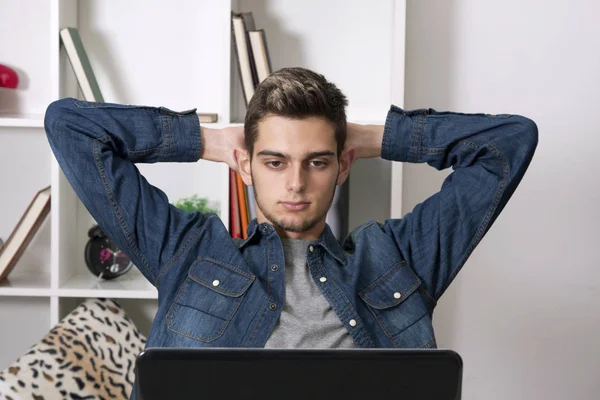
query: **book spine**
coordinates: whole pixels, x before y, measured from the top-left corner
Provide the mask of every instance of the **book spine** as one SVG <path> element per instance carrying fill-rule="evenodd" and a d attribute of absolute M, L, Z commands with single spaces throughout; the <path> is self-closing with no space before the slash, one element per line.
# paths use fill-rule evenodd
<path fill-rule="evenodd" d="M 237 62 L 237 67 L 242 87 L 242 91 L 246 105 L 248 105 L 254 93 L 254 84 L 251 69 L 251 61 L 249 57 L 247 45 L 245 38 L 245 31 L 243 19 L 238 14 L 232 13 L 232 35 Z"/>
<path fill-rule="evenodd" d="M 241 230 L 240 225 L 240 217 L 238 201 L 237 194 L 237 187 L 235 173 L 231 168 L 230 170 L 229 177 L 230 197 L 229 201 L 230 211 L 230 227 L 231 231 L 230 234 L 232 238 L 242 238 Z"/>
<path fill-rule="evenodd" d="M 245 239 L 247 238 L 248 217 L 246 205 L 246 193 L 244 187 L 245 186 L 241 177 L 239 173 L 235 173 L 236 182 L 237 186 L 237 190 L 239 209 L 240 218 L 241 224 L 242 238 Z"/>
<path fill-rule="evenodd" d="M 97 81 L 80 36 L 78 30 L 75 28 L 69 27 L 68 31 L 70 35 L 78 57 L 89 85 L 92 91 L 93 99 L 86 98 L 87 101 L 104 102 L 104 99 Z M 79 81 L 82 77 L 77 77 Z"/>
<path fill-rule="evenodd" d="M 11 272 L 23 254 L 49 213 L 51 204 L 50 198 L 49 197 L 42 210 L 36 219 L 34 224 L 21 243 L 13 256 L 8 262 L 0 274 L 0 282 L 4 280 Z M 19 222 L 8 239 L 6 245 L 12 240 L 15 233 L 16 233 L 24 218 L 30 210 L 35 201 L 35 197 L 21 218 Z M 4 245 L 0 250 L 0 256 L 3 250 L 7 248 Z M 39 192 L 37 196 L 39 196 Z"/>
<path fill-rule="evenodd" d="M 244 29 L 244 35 L 246 43 L 247 53 L 248 51 L 248 57 L 250 61 L 250 69 L 252 77 L 252 83 L 255 88 L 259 83 L 259 81 L 256 66 L 254 62 L 254 57 L 249 34 L 250 31 L 254 31 L 256 28 L 252 12 L 245 12 L 240 14 L 243 21 Z"/>
<path fill-rule="evenodd" d="M 258 80 L 259 84 L 271 74 L 271 70 L 270 59 L 267 48 L 265 31 L 262 29 L 249 32 L 250 40 L 253 53 L 254 64 L 256 68 Z"/>
<path fill-rule="evenodd" d="M 247 191 L 249 207 L 249 220 L 253 220 L 253 219 L 257 218 L 256 207 L 256 202 L 255 197 L 254 190 L 253 186 L 247 186 Z"/>

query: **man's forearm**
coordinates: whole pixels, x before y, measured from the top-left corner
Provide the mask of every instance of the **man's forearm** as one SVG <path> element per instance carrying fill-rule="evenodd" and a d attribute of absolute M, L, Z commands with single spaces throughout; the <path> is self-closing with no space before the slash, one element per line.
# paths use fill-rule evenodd
<path fill-rule="evenodd" d="M 356 152 L 355 154 L 355 158 L 367 158 L 380 157 L 382 149 L 382 141 L 384 129 L 384 125 L 363 125 L 352 123 L 347 123 L 347 131 L 346 148 L 354 148 Z"/>
<path fill-rule="evenodd" d="M 130 257 L 136 266 L 152 284 L 158 287 L 161 278 L 175 259 L 186 259 L 181 244 L 195 242 L 198 229 L 214 219 L 210 215 L 202 213 L 189 213 L 171 205 L 167 195 L 144 178 L 134 163 L 177 162 L 198 162 L 202 147 L 199 121 L 195 111 L 177 112 L 165 108 L 89 102 L 72 99 L 62 99 L 49 104 L 44 121 L 50 146 L 62 171 L 77 195 L 93 218 L 107 235 Z M 189 251 L 195 246 L 182 246 Z M 169 240 L 175 236 L 179 240 Z"/>
<path fill-rule="evenodd" d="M 112 151 L 121 158 L 137 163 L 174 162 L 193 162 L 198 160 L 200 156 L 201 142 L 199 121 L 194 109 L 183 112 L 176 112 L 163 107 L 138 106 L 108 103 L 95 103 L 69 98 L 54 101 L 48 108 L 45 118 L 45 128 L 53 148 L 59 155 L 68 158 L 77 157 L 72 150 L 87 149 L 96 141 L 106 144 L 108 151 Z M 65 130 L 69 131 L 73 135 L 65 135 Z"/>
<path fill-rule="evenodd" d="M 235 150 L 245 151 L 244 136 L 244 125 L 232 126 L 220 129 L 201 127 L 201 141 L 202 145 L 200 157 L 205 160 L 217 162 L 223 162 L 236 171 L 238 171 L 238 166 L 235 153 Z"/>
<path fill-rule="evenodd" d="M 228 151 L 227 144 L 224 138 L 222 129 L 217 129 L 202 127 L 201 130 L 201 137 L 202 147 L 200 155 L 200 158 L 211 161 L 219 162 L 224 160 L 224 154 Z"/>
<path fill-rule="evenodd" d="M 453 112 L 439 112 L 432 109 L 405 110 L 392 106 L 388 114 L 382 142 L 382 158 L 394 161 L 417 163 L 425 162 L 437 169 L 470 167 L 481 161 L 495 163 L 499 169 L 497 173 L 501 175 L 505 173 L 503 167 L 505 162 L 511 172 L 518 174 L 523 172 L 523 165 L 529 163 L 537 144 L 537 127 L 533 121 L 522 116 L 505 114 L 493 115 L 480 113 L 472 114 Z M 485 170 L 490 172 L 489 164 Z"/>

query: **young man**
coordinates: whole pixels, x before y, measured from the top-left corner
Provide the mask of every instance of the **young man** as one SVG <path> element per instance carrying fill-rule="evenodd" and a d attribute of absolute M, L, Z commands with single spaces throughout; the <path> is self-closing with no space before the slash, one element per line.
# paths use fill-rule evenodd
<path fill-rule="evenodd" d="M 537 126 L 529 119 L 515 115 L 461 114 L 424 109 L 407 111 L 391 106 L 384 126 L 347 124 L 345 112 L 347 101 L 341 91 L 319 74 L 299 67 L 276 71 L 259 86 L 248 108 L 244 128 L 208 129 L 200 126 L 195 110 L 176 112 L 166 109 L 62 99 L 51 104 L 46 113 L 45 125 L 50 145 L 70 184 L 99 225 L 159 290 L 159 305 L 146 346 L 193 347 L 385 347 L 436 348 L 431 316 L 436 303 L 508 201 L 527 169 L 537 144 Z M 437 169 L 454 168 L 440 190 L 403 218 L 368 222 L 353 230 L 343 243 L 338 242 L 324 221 L 336 187 L 345 181 L 355 158 L 379 157 L 398 162 L 427 163 Z M 134 163 L 167 162 L 194 162 L 201 158 L 225 163 L 240 172 L 246 184 L 255 186 L 258 218 L 248 226 L 248 240 L 233 241 L 218 216 L 188 213 L 171 206 L 165 194 L 141 177 Z"/>

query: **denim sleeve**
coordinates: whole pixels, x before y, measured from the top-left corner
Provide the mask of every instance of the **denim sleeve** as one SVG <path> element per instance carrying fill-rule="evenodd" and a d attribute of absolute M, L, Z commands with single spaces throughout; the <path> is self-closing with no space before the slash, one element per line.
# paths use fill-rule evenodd
<path fill-rule="evenodd" d="M 193 238 L 194 232 L 208 220 L 217 216 L 185 212 L 170 204 L 165 193 L 152 185 L 142 176 L 134 163 L 177 162 L 194 162 L 199 159 L 202 146 L 199 121 L 194 110 L 175 112 L 163 107 L 149 107 L 104 103 L 93 103 L 68 98 L 52 102 L 47 109 L 44 124 L 50 146 L 64 174 L 79 198 L 102 229 L 131 259 L 149 281 L 156 286 L 164 268 L 186 248 L 186 243 Z"/>
<path fill-rule="evenodd" d="M 408 111 L 392 106 L 387 115 L 382 144 L 382 157 L 389 160 L 416 163 L 426 163 L 439 170 L 452 167 L 454 171 L 446 178 L 439 192 L 426 199 L 401 219 L 387 219 L 382 228 L 394 241 L 422 281 L 425 289 L 437 302 L 500 213 L 517 187 L 530 163 L 538 142 L 538 132 L 536 124 L 530 119 L 517 115 L 468 114 L 449 112 L 438 112 L 432 109 L 424 109 Z"/>

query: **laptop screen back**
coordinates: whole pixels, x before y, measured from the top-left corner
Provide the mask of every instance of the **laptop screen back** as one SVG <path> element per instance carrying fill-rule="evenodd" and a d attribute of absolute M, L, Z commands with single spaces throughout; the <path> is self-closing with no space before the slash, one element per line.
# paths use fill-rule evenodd
<path fill-rule="evenodd" d="M 449 350 L 360 349 L 344 350 L 234 349 L 177 349 L 156 348 L 144 350 L 138 357 L 136 365 L 136 400 L 179 399 L 316 399 L 384 399 L 397 398 L 404 399 L 453 400 L 460 398 L 462 375 L 462 361 L 459 355 Z"/>

